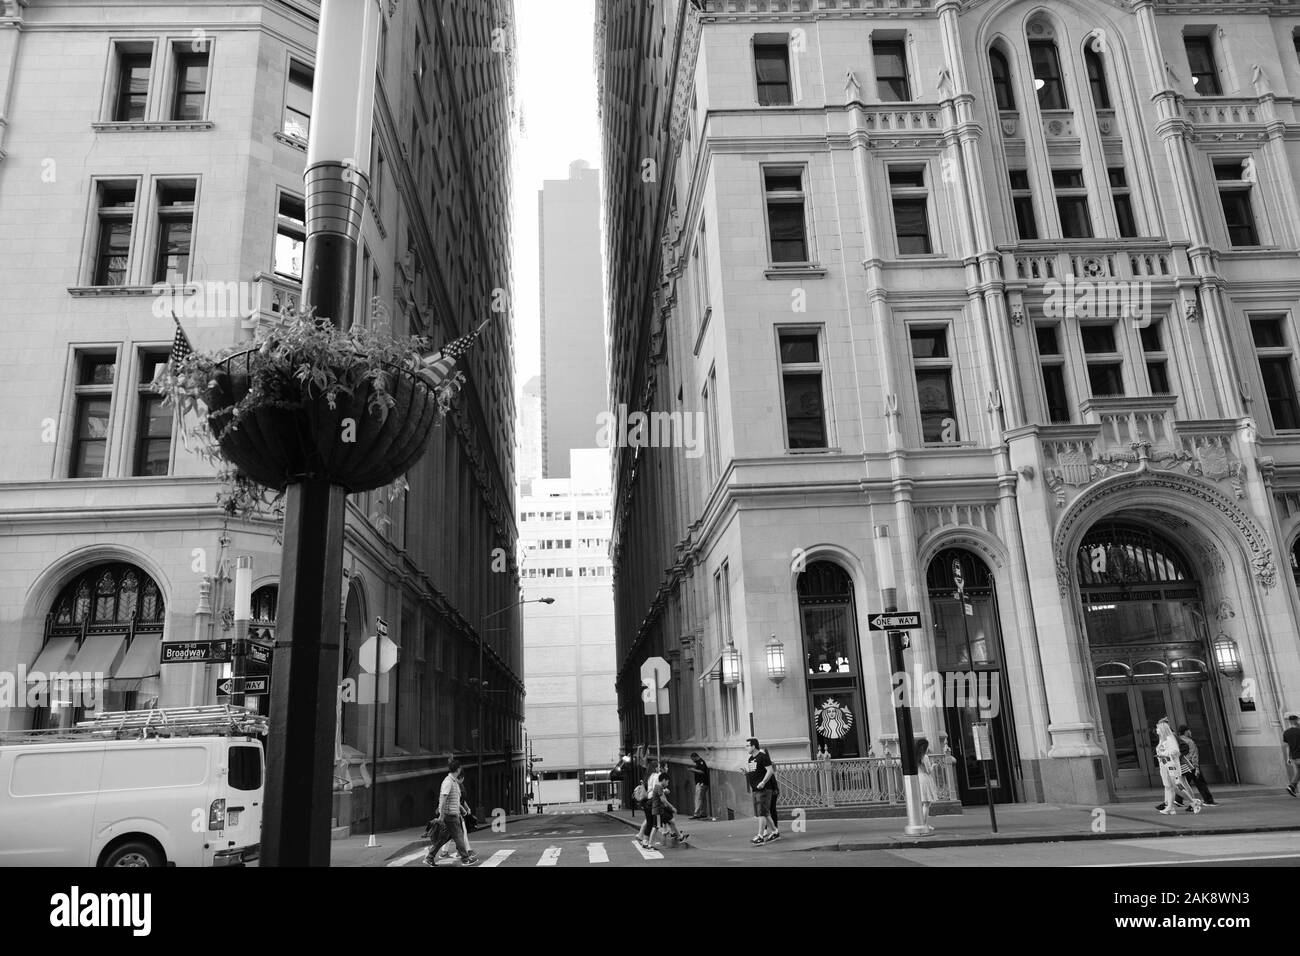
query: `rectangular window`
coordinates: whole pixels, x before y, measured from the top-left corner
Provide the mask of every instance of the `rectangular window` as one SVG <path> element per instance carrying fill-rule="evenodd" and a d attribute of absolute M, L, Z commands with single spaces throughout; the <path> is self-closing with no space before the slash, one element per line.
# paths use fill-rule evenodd
<path fill-rule="evenodd" d="M 1098 109 L 1111 109 L 1111 104 L 1104 69 L 1100 54 L 1092 48 L 1094 41 L 1089 41 L 1085 46 L 1084 54 L 1087 74 L 1094 107 Z"/>
<path fill-rule="evenodd" d="M 158 190 L 158 236 L 153 279 L 154 283 L 183 284 L 188 281 L 195 207 L 195 183 L 190 181 L 159 184 Z"/>
<path fill-rule="evenodd" d="M 790 61 L 788 39 L 755 38 L 754 51 L 758 100 L 759 106 L 788 105 L 792 104 Z"/>
<path fill-rule="evenodd" d="M 203 119 L 208 80 L 209 54 L 206 49 L 200 52 L 194 52 L 189 43 L 175 48 L 175 81 L 171 114 L 171 119 L 177 121 L 196 121 Z"/>
<path fill-rule="evenodd" d="M 959 440 L 952 375 L 952 362 L 948 348 L 946 327 L 913 327 L 909 330 L 914 370 L 917 389 L 923 443 L 951 443 Z"/>
<path fill-rule="evenodd" d="M 911 100 L 904 41 L 900 39 L 884 40 L 873 39 L 872 44 L 878 97 L 881 102 L 903 102 Z"/>
<path fill-rule="evenodd" d="M 932 248 L 928 218 L 928 190 L 925 185 L 925 167 L 899 167 L 891 166 L 888 171 L 895 230 L 899 256 L 931 254 Z"/>
<path fill-rule="evenodd" d="M 1198 94 L 1204 96 L 1221 96 L 1221 89 L 1211 37 L 1206 35 L 1184 36 L 1184 44 L 1189 66 L 1189 70 L 1193 87 Z"/>
<path fill-rule="evenodd" d="M 305 239 L 305 212 L 304 201 L 283 192 L 279 199 L 276 240 L 274 254 L 274 271 L 278 274 L 298 281 L 302 280 L 303 254 Z"/>
<path fill-rule="evenodd" d="M 1130 238 L 1138 236 L 1136 224 L 1132 208 L 1130 190 L 1126 178 L 1126 171 L 1121 167 L 1110 167 L 1108 171 L 1108 178 L 1111 190 L 1119 233 L 1120 237 Z"/>
<path fill-rule="evenodd" d="M 153 390 L 152 384 L 160 367 L 166 365 L 169 357 L 167 351 L 141 353 L 140 372 L 137 388 L 138 407 L 132 475 L 137 476 L 159 476 L 168 474 L 174 416 L 172 407 L 163 407 L 163 397 Z"/>
<path fill-rule="evenodd" d="M 1123 372 L 1123 360 L 1116 341 L 1116 327 L 1114 323 L 1093 325 L 1081 325 L 1080 332 L 1087 368 L 1091 395 L 1095 397 L 1124 395 Z"/>
<path fill-rule="evenodd" d="M 121 286 L 127 284 L 127 271 L 133 226 L 137 186 L 133 183 L 101 183 L 99 187 L 97 225 L 98 232 L 93 271 L 92 284 L 98 286 Z"/>
<path fill-rule="evenodd" d="M 1064 359 L 1059 342 L 1059 325 L 1036 325 L 1035 331 L 1041 367 L 1048 418 L 1051 423 L 1067 423 L 1072 420 L 1065 380 Z"/>
<path fill-rule="evenodd" d="M 311 68 L 297 61 L 290 60 L 283 125 L 283 131 L 285 135 L 306 141 L 309 135 L 314 73 Z"/>
<path fill-rule="evenodd" d="M 370 196 L 377 212 L 382 213 L 383 203 L 382 203 L 386 169 L 386 161 L 377 136 L 374 138 L 373 157 L 371 165 L 371 181 Z"/>
<path fill-rule="evenodd" d="M 710 484 L 715 483 L 720 473 L 720 447 L 719 414 L 716 369 L 711 367 L 703 394 L 708 428 L 706 458 L 708 463 Z"/>
<path fill-rule="evenodd" d="M 1061 226 L 1061 233 L 1063 238 L 1091 238 L 1093 235 L 1086 191 L 1081 170 L 1077 169 L 1053 170 L 1053 183 L 1056 196 Z"/>
<path fill-rule="evenodd" d="M 1037 91 L 1039 107 L 1043 110 L 1068 109 L 1056 45 L 1051 40 L 1037 40 L 1029 43 L 1032 70 Z"/>
<path fill-rule="evenodd" d="M 1164 395 L 1171 394 L 1168 366 L 1168 355 L 1165 348 L 1160 323 L 1156 322 L 1140 329 L 1140 337 L 1151 395 Z"/>
<path fill-rule="evenodd" d="M 1037 230 L 1031 189 L 1026 170 L 1010 170 L 1009 175 L 1014 215 L 1018 238 L 1022 240 L 1037 239 Z"/>
<path fill-rule="evenodd" d="M 116 357 L 112 354 L 88 354 L 80 354 L 77 359 L 73 432 L 69 478 L 102 478 L 104 474 L 111 417 L 112 392 L 116 370 Z"/>
<path fill-rule="evenodd" d="M 1251 246 L 1260 245 L 1251 199 L 1251 181 L 1246 178 L 1246 162 L 1242 160 L 1216 161 L 1213 166 L 1230 243 L 1233 246 Z"/>
<path fill-rule="evenodd" d="M 118 122 L 138 122 L 146 119 L 147 101 L 150 79 L 152 54 L 147 50 L 124 47 L 117 51 L 117 86 L 112 119 Z"/>
<path fill-rule="evenodd" d="M 822 365 L 819 353 L 819 334 L 815 331 L 780 331 L 779 335 L 780 365 L 786 422 L 787 444 L 788 449 L 827 448 L 827 434 L 823 402 Z"/>
<path fill-rule="evenodd" d="M 765 168 L 764 180 L 771 259 L 773 263 L 801 263 L 809 261 L 802 168 Z"/>
<path fill-rule="evenodd" d="M 1250 326 L 1274 430 L 1300 429 L 1300 410 L 1295 383 L 1293 357 L 1286 326 L 1286 316 L 1282 314 L 1250 316 Z"/>

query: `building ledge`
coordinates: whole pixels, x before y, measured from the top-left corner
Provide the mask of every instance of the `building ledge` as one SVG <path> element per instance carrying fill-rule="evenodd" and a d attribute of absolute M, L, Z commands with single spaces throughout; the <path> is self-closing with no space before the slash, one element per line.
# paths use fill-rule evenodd
<path fill-rule="evenodd" d="M 301 152 L 306 153 L 308 144 L 304 141 L 287 135 L 282 132 L 278 131 L 274 135 L 275 139 L 288 146 Z"/>
<path fill-rule="evenodd" d="M 827 270 L 814 263 L 809 263 L 790 266 L 774 266 L 765 270 L 764 274 L 767 279 L 814 278 L 821 278 L 825 277 Z"/>
<path fill-rule="evenodd" d="M 154 121 L 98 122 L 92 123 L 92 128 L 98 132 L 166 132 L 207 131 L 215 128 L 214 122 L 207 120 L 199 121 Z"/>
<path fill-rule="evenodd" d="M 136 285 L 124 286 L 83 286 L 69 287 L 67 291 L 74 297 L 116 297 L 149 296 L 165 294 L 153 285 L 145 286 Z"/>

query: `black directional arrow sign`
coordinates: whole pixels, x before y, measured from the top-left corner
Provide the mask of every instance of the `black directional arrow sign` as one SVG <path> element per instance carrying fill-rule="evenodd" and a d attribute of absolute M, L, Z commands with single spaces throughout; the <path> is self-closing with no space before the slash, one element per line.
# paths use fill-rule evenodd
<path fill-rule="evenodd" d="M 869 619 L 869 629 L 873 631 L 902 630 L 921 629 L 919 612 L 899 612 L 891 614 L 879 614 Z"/>

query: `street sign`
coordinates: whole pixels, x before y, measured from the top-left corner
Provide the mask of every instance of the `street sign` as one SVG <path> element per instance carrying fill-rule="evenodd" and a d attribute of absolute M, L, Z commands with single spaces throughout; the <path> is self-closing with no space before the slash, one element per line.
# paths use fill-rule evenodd
<path fill-rule="evenodd" d="M 879 614 L 869 619 L 869 630 L 876 631 L 921 629 L 921 625 L 919 612 L 899 612 L 891 614 Z"/>
<path fill-rule="evenodd" d="M 544 762 L 544 758 L 538 757 L 531 758 L 531 762 L 534 763 Z"/>
<path fill-rule="evenodd" d="M 668 714 L 670 710 L 669 696 L 666 689 L 671 676 L 671 667 L 663 657 L 650 657 L 643 663 L 640 670 L 642 681 L 642 698 L 644 705 L 644 713 L 651 716 Z"/>
<path fill-rule="evenodd" d="M 959 559 L 954 558 L 951 565 L 953 580 L 958 591 L 964 590 L 964 577 Z"/>
<path fill-rule="evenodd" d="M 385 620 L 381 617 L 376 617 L 376 634 L 381 637 L 386 637 L 388 633 L 388 626 Z"/>
<path fill-rule="evenodd" d="M 376 673 L 385 674 L 396 664 L 398 655 L 398 646 L 382 632 L 377 636 L 368 638 L 359 649 L 358 661 L 363 671 L 372 674 Z"/>
<path fill-rule="evenodd" d="M 378 702 L 382 704 L 389 704 L 389 678 L 387 673 L 378 674 L 362 672 L 358 674 L 356 689 L 356 704 L 374 704 L 376 697 L 376 687 L 378 687 Z"/>
<path fill-rule="evenodd" d="M 251 641 L 247 642 L 247 654 L 249 661 L 256 664 L 269 666 L 273 647 Z"/>
<path fill-rule="evenodd" d="M 229 677 L 218 680 L 216 687 L 217 695 L 221 697 L 227 697 L 240 694 L 249 695 L 262 695 L 268 693 L 269 687 L 269 678 L 265 676 L 256 676 L 252 677 Z"/>
<path fill-rule="evenodd" d="M 218 640 L 216 641 L 179 642 L 164 642 L 161 646 L 161 663 L 191 663 L 228 662 L 231 656 L 231 640 Z"/>
<path fill-rule="evenodd" d="M 990 726 L 986 723 L 979 722 L 971 724 L 976 760 L 980 761 L 993 760 Z"/>

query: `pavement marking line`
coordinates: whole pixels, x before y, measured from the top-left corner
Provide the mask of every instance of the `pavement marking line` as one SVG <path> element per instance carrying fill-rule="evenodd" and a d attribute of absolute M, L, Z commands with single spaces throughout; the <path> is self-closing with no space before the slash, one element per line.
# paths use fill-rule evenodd
<path fill-rule="evenodd" d="M 502 864 L 508 857 L 512 855 L 515 851 L 511 849 L 497 851 L 486 861 L 481 864 L 482 867 L 496 867 Z"/>
<path fill-rule="evenodd" d="M 664 859 L 663 854 L 656 850 L 652 849 L 646 849 L 638 842 L 633 839 L 632 844 L 643 859 L 647 860 L 660 859 Z"/>
<path fill-rule="evenodd" d="M 609 863 L 609 858 L 603 843 L 590 843 L 587 847 L 589 863 Z"/>
<path fill-rule="evenodd" d="M 544 851 L 535 866 L 556 866 L 561 853 L 561 848 L 552 846 L 548 848 Z"/>
<path fill-rule="evenodd" d="M 1167 860 L 1121 863 L 1077 864 L 1076 868 L 1124 867 L 1149 866 L 1166 866 L 1177 865 L 1181 866 L 1220 862 L 1240 862 L 1275 859 L 1297 859 L 1297 854 L 1293 852 L 1284 854 L 1228 857 L 1204 857 L 1192 859 L 1171 859 Z"/>
<path fill-rule="evenodd" d="M 405 866 L 412 862 L 425 856 L 428 849 L 421 849 L 387 862 L 385 865 L 389 867 Z"/>

